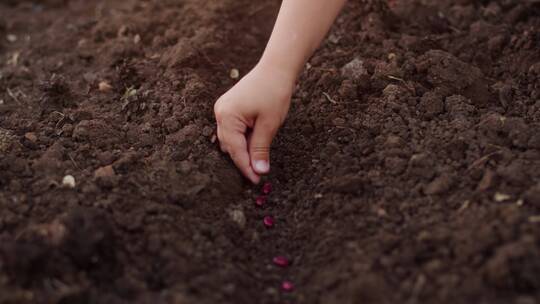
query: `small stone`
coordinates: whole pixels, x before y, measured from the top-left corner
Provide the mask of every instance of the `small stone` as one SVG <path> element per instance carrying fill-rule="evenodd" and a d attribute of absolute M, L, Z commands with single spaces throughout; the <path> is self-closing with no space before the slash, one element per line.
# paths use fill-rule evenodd
<path fill-rule="evenodd" d="M 342 67 L 341 72 L 344 77 L 354 80 L 359 80 L 363 77 L 368 75 L 368 71 L 367 70 L 364 66 L 364 62 L 360 59 L 356 58 Z"/>
<path fill-rule="evenodd" d="M 82 47 L 87 43 L 87 39 L 83 39 L 85 38 L 81 39 L 77 42 L 77 47 L 81 48 Z"/>
<path fill-rule="evenodd" d="M 281 289 L 285 292 L 291 292 L 293 291 L 295 287 L 293 283 L 289 281 L 283 281 L 281 285 Z"/>
<path fill-rule="evenodd" d="M 112 90 L 112 86 L 108 83 L 104 81 L 101 81 L 98 86 L 99 91 L 103 92 L 107 92 Z"/>
<path fill-rule="evenodd" d="M 31 142 L 32 143 L 36 143 L 37 141 L 37 137 L 34 132 L 29 132 L 24 135 L 25 139 Z"/>
<path fill-rule="evenodd" d="M 503 193 L 497 192 L 494 196 L 494 200 L 497 202 L 501 202 L 509 200 L 511 197 L 512 196 Z"/>
<path fill-rule="evenodd" d="M 329 41 L 334 44 L 337 44 L 339 42 L 340 38 L 339 36 L 332 32 L 328 37 L 328 41 Z"/>
<path fill-rule="evenodd" d="M 29 132 L 25 134 L 21 141 L 21 144 L 26 147 L 34 150 L 38 148 L 37 141 L 38 139 L 34 132 Z"/>
<path fill-rule="evenodd" d="M 286 267 L 290 265 L 289 261 L 286 257 L 282 256 L 278 256 L 274 257 L 273 260 L 272 260 L 274 264 L 280 267 Z"/>
<path fill-rule="evenodd" d="M 209 137 L 213 134 L 214 130 L 213 128 L 209 126 L 205 126 L 202 131 L 202 134 L 207 137 Z"/>
<path fill-rule="evenodd" d="M 8 34 L 6 37 L 7 41 L 11 43 L 13 43 L 17 41 L 18 39 L 18 37 L 16 35 L 12 34 Z"/>
<path fill-rule="evenodd" d="M 76 184 L 75 179 L 72 175 L 65 175 L 62 181 L 62 185 L 65 187 L 70 188 L 75 188 Z"/>
<path fill-rule="evenodd" d="M 134 36 L 133 41 L 136 45 L 137 44 L 140 43 L 141 39 L 140 35 L 138 34 Z"/>
<path fill-rule="evenodd" d="M 274 226 L 275 222 L 274 218 L 271 216 L 265 216 L 263 220 L 264 225 L 268 228 L 272 228 Z"/>
<path fill-rule="evenodd" d="M 239 209 L 233 209 L 229 211 L 229 215 L 232 221 L 236 223 L 240 229 L 244 229 L 246 224 L 246 219 L 245 215 L 243 211 Z"/>
<path fill-rule="evenodd" d="M 107 165 L 109 166 L 104 166 L 97 169 L 94 173 L 94 177 L 97 178 L 104 178 L 113 177 L 115 174 L 114 167 L 113 169 L 112 165 Z"/>
<path fill-rule="evenodd" d="M 234 68 L 230 70 L 230 74 L 229 75 L 231 79 L 238 79 L 240 75 L 239 70 L 235 68 Z"/>

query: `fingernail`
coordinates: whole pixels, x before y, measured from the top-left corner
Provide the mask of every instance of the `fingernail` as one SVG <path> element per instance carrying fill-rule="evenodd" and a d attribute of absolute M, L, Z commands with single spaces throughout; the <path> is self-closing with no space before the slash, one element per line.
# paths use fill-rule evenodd
<path fill-rule="evenodd" d="M 270 170 L 268 161 L 264 160 L 255 160 L 254 163 L 254 168 L 256 172 L 261 173 L 266 173 Z"/>

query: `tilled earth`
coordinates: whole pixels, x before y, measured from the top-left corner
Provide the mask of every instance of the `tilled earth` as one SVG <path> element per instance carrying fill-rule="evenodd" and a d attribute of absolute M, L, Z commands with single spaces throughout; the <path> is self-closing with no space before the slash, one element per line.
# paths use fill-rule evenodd
<path fill-rule="evenodd" d="M 437 0 L 350 1 L 325 43 L 306 66 L 295 95 L 291 112 L 272 149 L 272 191 L 267 207 L 257 208 L 253 201 L 261 190 L 248 184 L 216 145 L 212 103 L 237 80 L 230 77 L 232 68 L 244 75 L 260 56 L 278 10 L 280 1 L 226 0 L 26 1 L 4 0 L 0 2 L 0 303 L 540 303 L 540 2 L 535 0 Z M 290 257 L 292 264 L 286 268 L 274 267 L 272 257 L 279 255 Z M 261 221 L 266 214 L 276 216 L 276 227 L 267 230 Z M 283 279 L 292 281 L 297 288 L 288 294 L 279 289 Z M 62 183 L 65 175 L 73 175 L 76 184 Z"/>

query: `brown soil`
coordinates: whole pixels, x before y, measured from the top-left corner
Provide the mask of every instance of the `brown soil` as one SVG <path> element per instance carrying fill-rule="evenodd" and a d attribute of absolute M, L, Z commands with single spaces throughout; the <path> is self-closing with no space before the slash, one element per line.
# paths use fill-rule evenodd
<path fill-rule="evenodd" d="M 350 2 L 320 51 L 312 59 L 301 77 L 289 118 L 274 144 L 272 181 L 274 188 L 268 209 L 256 209 L 252 201 L 259 191 L 243 180 L 227 157 L 220 153 L 214 140 L 213 101 L 236 81 L 228 77 L 232 67 L 245 74 L 261 54 L 280 1 L 218 0 L 146 0 L 110 1 L 50 0 L 37 2 L 5 0 L 0 5 L 0 303 L 520 303 L 540 303 L 540 2 L 533 0 L 434 1 L 396 0 L 386 3 L 364 0 Z M 293 265 L 283 270 L 271 265 L 273 255 L 289 255 Z M 287 294 L 278 289 L 283 279 L 294 281 L 297 290 Z M 266 229 L 260 220 L 269 213 L 277 218 L 276 228 Z M 74 175 L 75 188 L 62 185 L 64 175 Z"/>

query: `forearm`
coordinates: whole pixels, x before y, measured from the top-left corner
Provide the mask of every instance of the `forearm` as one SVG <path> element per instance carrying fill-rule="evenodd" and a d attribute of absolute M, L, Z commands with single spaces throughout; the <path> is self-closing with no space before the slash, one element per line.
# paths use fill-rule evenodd
<path fill-rule="evenodd" d="M 283 0 L 279 14 L 270 39 L 259 64 L 274 69 L 278 69 L 285 74 L 291 77 L 292 81 L 296 80 L 297 76 L 302 70 L 306 62 L 320 44 L 346 1 L 347 0 Z"/>

